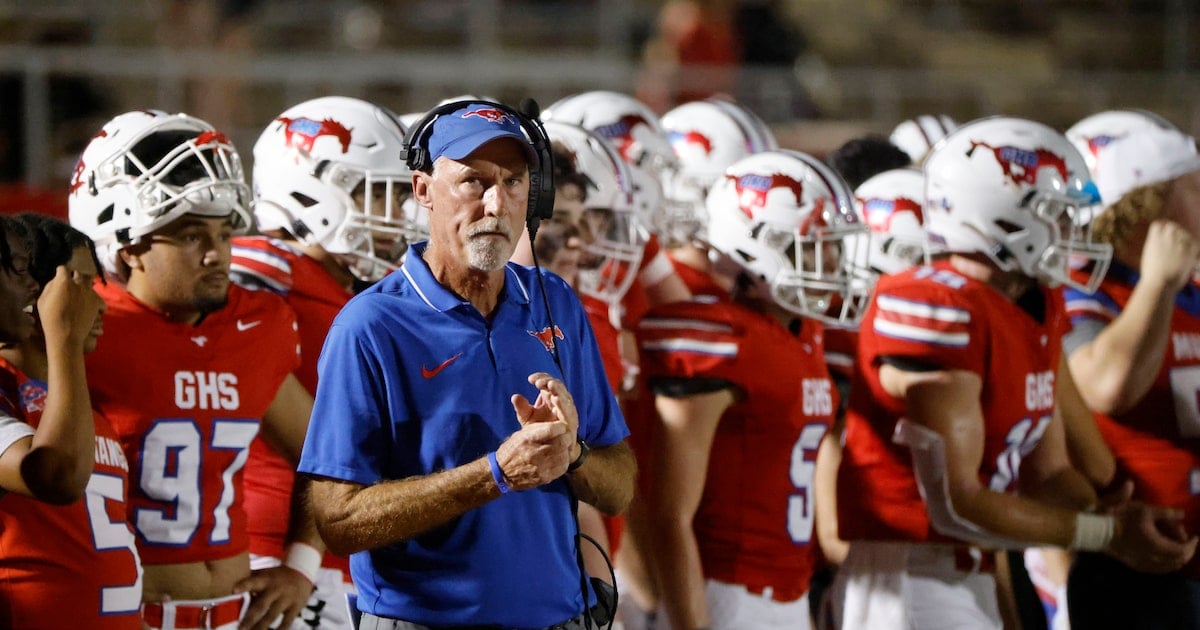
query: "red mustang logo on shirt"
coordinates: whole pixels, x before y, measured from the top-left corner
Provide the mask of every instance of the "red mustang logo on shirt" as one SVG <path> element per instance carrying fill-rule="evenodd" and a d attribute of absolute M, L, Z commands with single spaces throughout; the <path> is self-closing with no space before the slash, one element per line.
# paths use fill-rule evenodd
<path fill-rule="evenodd" d="M 550 327 L 548 326 L 539 331 L 527 331 L 528 334 L 538 339 L 543 345 L 547 352 L 554 352 L 554 343 L 553 338 L 564 339 L 564 334 L 558 326 L 554 326 L 552 336 Z"/>

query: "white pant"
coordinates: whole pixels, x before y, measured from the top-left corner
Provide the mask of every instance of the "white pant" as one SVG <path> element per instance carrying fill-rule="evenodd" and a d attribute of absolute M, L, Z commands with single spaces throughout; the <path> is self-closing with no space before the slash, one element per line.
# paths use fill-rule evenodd
<path fill-rule="evenodd" d="M 342 572 L 336 569 L 322 568 L 318 571 L 314 592 L 307 604 L 290 626 L 290 630 L 353 630 L 354 626 L 351 622 L 346 604 L 346 594 L 355 592 L 354 585 L 345 580 Z M 280 566 L 283 562 L 278 558 L 251 554 L 251 569 L 256 570 Z"/>
<path fill-rule="evenodd" d="M 994 575 L 956 568 L 954 547 L 949 545 L 871 542 L 856 541 L 851 543 L 847 558 L 839 568 L 831 589 L 835 625 L 842 630 L 1001 630 L 1003 625 L 997 600 Z"/>
<path fill-rule="evenodd" d="M 741 585 L 710 580 L 706 580 L 706 598 L 709 609 L 710 629 L 715 630 L 743 630 L 752 628 L 758 630 L 811 630 L 810 613 L 807 595 L 790 602 L 775 601 L 768 594 L 753 594 Z"/>
<path fill-rule="evenodd" d="M 705 583 L 705 596 L 709 611 L 709 629 L 714 630 L 808 630 L 812 628 L 807 594 L 792 602 L 778 602 L 765 595 L 751 593 L 742 585 L 725 583 L 709 579 Z M 621 626 L 626 630 L 672 630 L 666 611 L 660 606 L 653 619 L 653 626 L 642 621 L 633 625 L 626 623 Z M 645 620 L 645 614 L 630 616 L 633 619 Z M 637 609 L 635 604 L 629 603 L 632 608 Z M 622 599 L 622 609 L 626 602 Z"/>

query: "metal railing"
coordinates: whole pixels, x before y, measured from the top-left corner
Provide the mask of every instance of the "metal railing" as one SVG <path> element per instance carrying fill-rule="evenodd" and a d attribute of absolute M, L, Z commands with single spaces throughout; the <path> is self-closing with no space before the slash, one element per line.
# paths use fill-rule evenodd
<path fill-rule="evenodd" d="M 373 52 L 273 53 L 242 56 L 231 53 L 165 50 L 156 48 L 0 46 L 0 73 L 23 77 L 24 172 L 29 183 L 46 184 L 51 172 L 50 79 L 57 76 L 87 77 L 103 90 L 133 79 L 153 85 L 153 103 L 120 104 L 183 112 L 186 84 L 198 80 L 233 80 L 253 88 L 277 91 L 283 103 L 292 104 L 321 94 L 338 93 L 369 98 L 373 90 L 405 95 L 403 102 L 383 102 L 400 113 L 430 107 L 440 97 L 462 93 L 533 96 L 545 104 L 569 94 L 590 89 L 633 90 L 639 64 L 613 52 L 564 52 L 554 55 L 498 49 L 486 55 L 421 51 Z M 889 125 L 920 111 L 941 111 L 963 119 L 994 113 L 1029 116 L 1061 127 L 1097 110 L 1121 107 L 1142 107 L 1159 112 L 1193 134 L 1200 132 L 1200 75 L 1180 73 L 1057 73 L 1053 78 L 1032 80 L 1016 70 L 997 70 L 974 76 L 940 74 L 932 71 L 861 68 L 800 68 L 795 70 L 743 68 L 739 85 L 747 102 L 770 106 L 782 93 L 778 86 L 792 82 L 804 85 L 825 118 Z"/>

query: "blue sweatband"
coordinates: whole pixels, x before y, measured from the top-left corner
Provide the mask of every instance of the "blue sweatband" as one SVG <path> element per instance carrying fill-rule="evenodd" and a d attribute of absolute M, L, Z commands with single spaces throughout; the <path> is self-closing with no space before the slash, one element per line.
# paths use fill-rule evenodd
<path fill-rule="evenodd" d="M 502 495 L 510 493 L 511 489 L 504 479 L 504 475 L 497 460 L 497 453 L 493 451 L 488 453 L 488 459 L 492 475 L 495 482 Z"/>

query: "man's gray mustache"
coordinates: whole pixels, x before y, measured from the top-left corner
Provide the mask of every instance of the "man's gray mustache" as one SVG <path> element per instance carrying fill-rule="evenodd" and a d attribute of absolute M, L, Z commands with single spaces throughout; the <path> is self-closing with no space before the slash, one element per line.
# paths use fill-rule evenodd
<path fill-rule="evenodd" d="M 511 239 L 512 235 L 508 226 L 502 222 L 497 221 L 494 223 L 480 225 L 471 229 L 468 234 L 469 237 L 473 237 L 483 233 L 500 233 L 510 239 Z"/>

